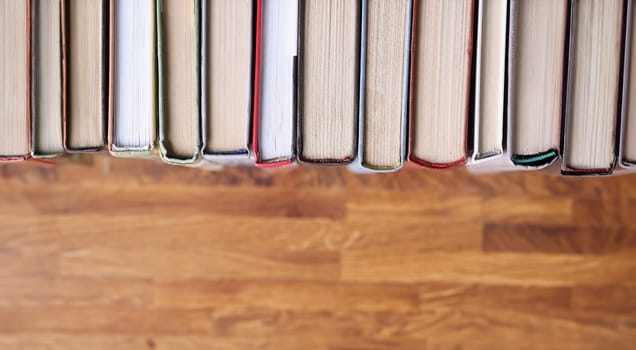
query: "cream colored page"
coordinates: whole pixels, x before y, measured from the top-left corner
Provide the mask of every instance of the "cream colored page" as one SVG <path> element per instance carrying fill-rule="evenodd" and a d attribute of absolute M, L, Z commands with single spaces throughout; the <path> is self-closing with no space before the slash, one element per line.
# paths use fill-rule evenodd
<path fill-rule="evenodd" d="M 358 47 L 357 43 L 359 0 L 315 0 L 305 2 L 304 45 L 302 95 L 302 157 L 308 160 L 340 160 L 352 157 L 354 152 L 355 126 L 357 119 L 357 92 L 359 88 L 356 70 L 358 65 Z"/>
<path fill-rule="evenodd" d="M 102 99 L 102 45 L 102 2 L 95 0 L 68 0 L 66 5 L 70 8 L 69 29 L 69 55 L 68 74 L 69 84 L 68 107 L 69 137 L 67 141 L 71 148 L 88 148 L 99 147 L 103 145 L 103 131 L 104 125 Z"/>
<path fill-rule="evenodd" d="M 565 31 L 567 4 L 562 0 L 515 0 L 514 47 L 514 72 L 512 96 L 510 100 L 514 122 L 513 153 L 521 155 L 533 155 L 558 147 L 560 142 L 563 89 L 563 58 L 565 54 Z"/>
<path fill-rule="evenodd" d="M 490 154 L 502 151 L 502 144 L 504 113 L 505 53 L 506 36 L 506 12 L 507 0 L 483 0 L 483 5 L 481 23 L 481 52 L 479 72 L 480 80 L 480 94 L 478 98 L 479 137 L 478 152 L 482 154 Z"/>
<path fill-rule="evenodd" d="M 629 75 L 627 76 L 628 92 L 626 99 L 626 106 L 624 138 L 623 149 L 623 159 L 636 164 L 636 28 L 635 30 L 636 23 L 634 22 L 636 13 L 636 6 L 632 6 L 630 15 L 632 19 L 632 29 L 630 43 L 630 61 L 626 63 L 626 69 L 629 69 Z"/>
<path fill-rule="evenodd" d="M 263 0 L 261 36 L 260 68 L 260 77 L 258 129 L 258 143 L 259 159 L 264 160 L 290 159 L 293 155 L 294 135 L 294 126 L 296 115 L 294 100 L 295 89 L 294 72 L 294 61 L 298 51 L 298 0 Z"/>
<path fill-rule="evenodd" d="M 33 113 L 34 123 L 34 153 L 56 153 L 63 152 L 62 115 L 62 92 L 61 53 L 61 17 L 60 0 L 39 0 L 34 2 L 33 10 L 37 22 L 32 34 L 35 45 L 34 62 L 35 67 L 33 80 L 34 84 L 34 109 Z"/>
<path fill-rule="evenodd" d="M 198 134 L 196 109 L 195 32 L 194 0 L 164 0 L 163 5 L 163 54 L 164 94 L 163 98 L 164 104 L 164 118 L 167 134 L 167 141 L 169 156 L 173 156 L 187 158 L 191 157 L 198 152 L 197 141 Z"/>
<path fill-rule="evenodd" d="M 207 152 L 235 151 L 247 148 L 250 110 L 251 69 L 252 21 L 252 0 L 209 0 L 206 5 L 207 26 L 206 31 L 207 39 L 207 60 L 206 65 L 207 81 L 207 94 L 206 109 L 207 117 L 206 134 Z"/>
<path fill-rule="evenodd" d="M 469 67 L 471 57 L 469 47 L 471 36 L 472 11 L 473 1 L 467 0 L 419 0 L 417 7 L 417 20 L 415 66 L 415 87 L 413 104 L 414 106 L 411 153 L 413 157 L 435 164 L 444 164 L 462 160 L 465 156 L 465 142 L 469 87 Z"/>
<path fill-rule="evenodd" d="M 605 169 L 610 167 L 614 158 L 614 135 L 617 112 L 620 64 L 619 64 L 622 15 L 623 2 L 619 0 L 576 0 L 573 5 L 574 16 L 573 31 L 573 52 L 570 109 L 566 156 L 567 166 L 576 169 Z"/>
<path fill-rule="evenodd" d="M 27 96 L 28 92 L 27 75 L 27 38 L 26 34 L 27 22 L 26 2 L 11 0 L 0 0 L 0 80 L 3 84 L 0 84 L 0 156 L 22 156 L 29 153 L 28 136 Z"/>
<path fill-rule="evenodd" d="M 367 7 L 366 75 L 365 80 L 364 148 L 363 161 L 368 165 L 380 167 L 393 167 L 401 163 L 403 96 L 404 92 L 404 82 L 405 42 L 407 35 L 406 26 L 408 13 L 406 0 L 367 0 Z"/>

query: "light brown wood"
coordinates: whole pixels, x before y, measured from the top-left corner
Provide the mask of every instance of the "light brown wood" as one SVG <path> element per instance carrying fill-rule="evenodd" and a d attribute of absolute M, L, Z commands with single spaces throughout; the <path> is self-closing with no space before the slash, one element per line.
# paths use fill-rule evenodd
<path fill-rule="evenodd" d="M 321 349 L 328 350 L 435 349 L 630 349 L 636 340 L 636 223 L 632 220 L 636 201 L 635 176 L 587 179 L 556 177 L 540 173 L 512 173 L 475 177 L 460 169 L 441 173 L 408 168 L 395 174 L 354 176 L 342 168 L 300 168 L 271 172 L 248 168 L 234 168 L 216 172 L 169 166 L 160 163 L 98 156 L 82 163 L 63 161 L 55 168 L 28 163 L 0 165 L 0 220 L 0 348 L 85 349 Z"/>

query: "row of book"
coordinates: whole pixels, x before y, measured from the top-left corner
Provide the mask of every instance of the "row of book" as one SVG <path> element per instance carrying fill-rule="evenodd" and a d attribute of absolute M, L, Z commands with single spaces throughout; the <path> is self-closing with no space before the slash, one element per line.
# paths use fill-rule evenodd
<path fill-rule="evenodd" d="M 253 164 L 260 167 L 282 166 L 295 162 L 330 165 L 349 165 L 357 171 L 384 172 L 399 170 L 405 163 L 440 169 L 467 164 L 474 172 L 554 168 L 566 175 L 607 175 L 618 169 L 636 168 L 636 56 L 636 35 L 632 35 L 633 0 L 108 0 L 0 0 L 0 156 L 4 161 L 54 157 L 65 153 L 107 151 L 120 157 L 151 157 L 157 155 L 170 164 L 194 165 L 203 160 L 221 164 Z"/>

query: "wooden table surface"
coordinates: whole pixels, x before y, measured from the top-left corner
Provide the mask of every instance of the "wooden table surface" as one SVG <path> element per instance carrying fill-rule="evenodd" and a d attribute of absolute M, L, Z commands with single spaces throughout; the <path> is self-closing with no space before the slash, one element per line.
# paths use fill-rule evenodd
<path fill-rule="evenodd" d="M 461 169 L 441 172 L 407 169 L 395 174 L 355 176 L 340 168 L 301 168 L 273 171 L 239 168 L 217 172 L 164 165 L 159 163 L 98 157 L 51 167 L 27 164 L 0 164 L 0 349 L 82 350 L 87 349 L 290 349 L 369 350 L 392 349 L 630 349 L 636 342 L 636 175 L 610 178 L 562 178 L 540 173 L 514 173 L 475 177 Z"/>

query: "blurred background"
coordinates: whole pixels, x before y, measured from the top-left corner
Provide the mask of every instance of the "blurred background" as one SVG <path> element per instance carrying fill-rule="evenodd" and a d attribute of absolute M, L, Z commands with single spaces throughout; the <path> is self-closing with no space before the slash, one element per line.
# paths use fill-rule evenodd
<path fill-rule="evenodd" d="M 41 349 L 295 349 L 355 350 L 408 349 L 608 349 L 630 349 L 636 342 L 636 175 L 602 178 L 564 178 L 545 173 L 509 173 L 475 177 L 462 169 L 434 172 L 414 168 L 387 175 L 354 175 L 342 168 L 295 168 L 273 171 L 233 167 L 219 171 L 168 166 L 155 161 L 136 161 L 98 156 L 63 160 L 54 166 L 32 163 L 0 164 L 0 348 Z"/>

